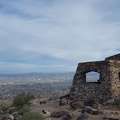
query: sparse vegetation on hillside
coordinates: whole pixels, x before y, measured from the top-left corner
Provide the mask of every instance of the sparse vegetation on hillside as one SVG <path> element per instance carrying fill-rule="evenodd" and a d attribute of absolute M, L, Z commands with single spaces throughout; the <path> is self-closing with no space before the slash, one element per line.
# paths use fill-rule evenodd
<path fill-rule="evenodd" d="M 10 105 L 9 105 L 4 102 L 0 103 L 0 110 L 4 111 L 3 112 L 9 109 L 10 107 Z"/>
<path fill-rule="evenodd" d="M 23 113 L 23 117 L 19 120 L 43 120 L 43 117 L 40 113 L 36 112 L 28 112 L 24 114 Z"/>
<path fill-rule="evenodd" d="M 35 96 L 33 94 L 29 93 L 20 93 L 22 94 L 18 94 L 13 100 L 13 106 L 21 106 L 28 103 L 29 101 L 35 98 Z"/>

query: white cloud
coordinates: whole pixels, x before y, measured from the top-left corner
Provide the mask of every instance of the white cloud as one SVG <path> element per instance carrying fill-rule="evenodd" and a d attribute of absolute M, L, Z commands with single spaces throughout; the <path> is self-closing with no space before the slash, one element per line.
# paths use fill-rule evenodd
<path fill-rule="evenodd" d="M 52 0 L 52 2 L 48 1 L 41 0 L 36 2 L 31 0 L 27 1 L 16 1 L 12 0 L 12 2 L 6 1 L 8 2 L 2 3 L 5 5 L 1 13 L 0 11 L 0 39 L 1 37 L 0 43 L 0 47 L 1 53 L 8 50 L 12 54 L 20 54 L 23 58 L 27 59 L 26 55 L 30 58 L 30 56 L 35 56 L 46 55 L 59 59 L 68 60 L 68 64 L 70 65 L 69 60 L 75 64 L 82 61 L 100 60 L 108 56 L 119 52 L 120 40 L 119 33 L 120 35 L 120 24 L 119 19 L 120 21 L 119 13 L 120 15 L 120 10 L 117 6 L 120 2 L 117 2 L 109 0 L 105 1 L 101 0 L 102 1 L 88 0 L 90 1 L 77 0 L 73 1 L 73 0 L 60 1 Z M 105 7 L 110 7 L 111 9 L 107 8 Z M 36 60 L 39 57 L 35 57 Z M 33 58 L 33 64 L 35 64 Z M 13 12 L 8 12 L 10 10 Z M 70 70 L 74 69 L 72 67 Z M 7 62 L 7 55 L 6 60 Z M 35 68 L 34 66 L 31 67 Z M 117 8 L 117 13 L 116 11 Z"/>

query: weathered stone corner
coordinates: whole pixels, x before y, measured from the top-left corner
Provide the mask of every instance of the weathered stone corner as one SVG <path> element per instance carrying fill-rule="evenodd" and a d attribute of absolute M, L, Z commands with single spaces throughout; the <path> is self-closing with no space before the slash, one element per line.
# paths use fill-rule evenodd
<path fill-rule="evenodd" d="M 104 61 L 100 61 L 90 62 L 79 63 L 77 68 L 76 71 L 75 75 L 73 79 L 73 83 L 70 92 L 70 98 L 74 100 L 81 100 L 92 99 L 96 99 L 102 101 L 106 101 L 106 100 L 114 98 L 120 96 L 120 54 L 115 55 L 110 57 L 107 57 Z M 100 75 L 99 80 L 96 82 L 86 82 L 86 73 L 91 72 L 93 72 L 91 71 L 98 72 Z"/>

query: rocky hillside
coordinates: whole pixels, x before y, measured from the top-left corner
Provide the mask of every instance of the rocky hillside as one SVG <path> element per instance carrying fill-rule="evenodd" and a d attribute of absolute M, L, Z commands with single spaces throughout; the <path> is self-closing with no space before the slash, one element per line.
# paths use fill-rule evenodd
<path fill-rule="evenodd" d="M 66 99 L 61 100 L 57 99 L 47 99 L 43 98 L 45 99 L 35 99 L 31 100 L 25 104 L 18 106 L 2 106 L 0 112 L 0 120 L 120 120 L 120 99 L 112 101 L 108 101 L 102 104 L 98 103 L 99 102 L 92 100 L 82 102 L 84 101 L 82 101 L 76 102 L 78 101 L 70 101 L 69 99 L 68 104 Z"/>

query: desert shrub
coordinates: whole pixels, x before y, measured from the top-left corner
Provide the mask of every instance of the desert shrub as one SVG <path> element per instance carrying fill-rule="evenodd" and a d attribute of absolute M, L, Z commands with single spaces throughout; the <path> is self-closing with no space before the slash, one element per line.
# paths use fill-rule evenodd
<path fill-rule="evenodd" d="M 27 107 L 22 107 L 17 110 L 19 115 L 21 115 L 25 113 L 30 112 L 30 109 Z"/>
<path fill-rule="evenodd" d="M 16 112 L 20 115 L 21 115 L 27 112 L 31 112 L 30 111 L 29 107 L 25 106 L 20 106 L 18 107 L 13 107 L 10 109 L 9 110 L 9 114 L 11 114 L 15 112 Z"/>
<path fill-rule="evenodd" d="M 43 120 L 43 116 L 39 113 L 35 112 L 28 112 L 24 114 L 23 114 L 22 118 L 19 120 Z"/>
<path fill-rule="evenodd" d="M 22 94 L 18 94 L 13 100 L 13 106 L 21 106 L 28 103 L 29 101 L 35 98 L 34 95 L 33 95 L 30 93 L 20 93 Z"/>
<path fill-rule="evenodd" d="M 1 103 L 0 104 L 0 110 L 5 111 L 9 109 L 10 107 L 11 106 L 3 102 Z"/>

